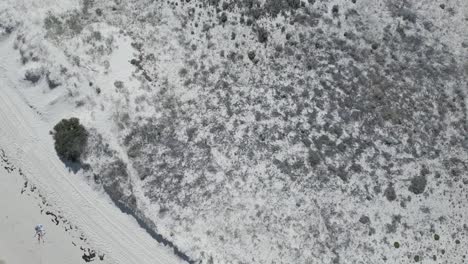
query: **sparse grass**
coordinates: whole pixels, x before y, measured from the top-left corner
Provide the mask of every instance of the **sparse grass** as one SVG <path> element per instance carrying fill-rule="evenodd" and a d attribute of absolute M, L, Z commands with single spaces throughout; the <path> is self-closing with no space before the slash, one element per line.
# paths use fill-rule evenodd
<path fill-rule="evenodd" d="M 59 38 L 64 36 L 71 37 L 81 33 L 84 27 L 84 23 L 82 19 L 82 14 L 76 11 L 61 16 L 61 17 L 56 16 L 50 13 L 47 16 L 44 20 L 44 27 L 47 31 L 47 36 L 54 39 Z"/>
<path fill-rule="evenodd" d="M 63 23 L 61 19 L 50 13 L 49 13 L 45 19 L 44 20 L 44 26 L 46 30 L 47 30 L 49 35 L 55 36 L 59 36 L 64 34 L 65 31 Z"/>

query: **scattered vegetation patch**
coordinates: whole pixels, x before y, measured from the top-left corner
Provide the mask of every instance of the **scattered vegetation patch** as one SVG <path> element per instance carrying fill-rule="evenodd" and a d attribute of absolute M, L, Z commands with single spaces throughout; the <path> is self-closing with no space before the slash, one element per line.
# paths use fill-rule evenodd
<path fill-rule="evenodd" d="M 75 11 L 61 16 L 56 16 L 50 13 L 49 13 L 44 20 L 44 27 L 47 31 L 47 36 L 53 38 L 58 38 L 63 36 L 72 37 L 76 35 L 81 33 L 85 25 L 80 12 Z"/>
<path fill-rule="evenodd" d="M 295 10 L 301 7 L 301 1 L 299 0 L 272 0 L 270 1 L 266 1 L 266 3 L 264 7 L 270 15 L 274 17 L 281 13 L 285 13 L 287 11 Z"/>
<path fill-rule="evenodd" d="M 48 14 L 48 15 L 44 20 L 44 25 L 45 29 L 48 31 L 48 34 L 53 35 L 62 35 L 65 31 L 63 24 L 60 18 L 52 14 Z"/>
<path fill-rule="evenodd" d="M 398 29 L 389 24 L 376 38 L 369 20 L 359 18 L 363 10 L 351 12 L 348 4 L 337 6 L 319 1 L 311 8 L 315 1 L 280 0 L 264 1 L 209 1 L 218 8 L 201 8 L 201 2 L 192 0 L 181 13 L 196 5 L 189 21 L 193 27 L 182 27 L 176 36 L 195 36 L 181 40 L 187 56 L 179 59 L 187 66 L 175 72 L 186 88 L 169 85 L 163 80 L 166 70 L 153 59 L 161 55 L 149 41 L 142 45 L 131 44 L 143 54 L 130 61 L 150 81 L 163 88 L 154 93 L 148 89 L 142 99 L 134 98 L 137 113 L 142 111 L 146 98 L 154 109 L 147 112 L 148 120 L 138 120 L 124 111 L 117 121 L 119 126 L 129 128 L 131 133 L 124 144 L 140 178 L 146 183 L 145 194 L 152 202 L 162 205 L 158 217 L 174 220 L 175 225 L 198 240 L 198 228 L 190 218 L 179 223 L 181 208 L 195 209 L 210 222 L 210 238 L 232 240 L 224 232 L 237 233 L 236 219 L 251 219 L 252 231 L 239 244 L 265 236 L 290 263 L 309 263 L 313 257 L 306 255 L 309 250 L 297 249 L 305 254 L 298 254 L 285 241 L 292 238 L 283 236 L 281 226 L 306 214 L 315 214 L 314 205 L 300 200 L 300 196 L 318 198 L 329 190 L 341 190 L 343 196 L 369 204 L 381 206 L 398 199 L 402 208 L 393 203 L 396 211 L 412 206 L 406 189 L 411 179 L 403 187 L 405 167 L 415 167 L 432 154 L 437 165 L 441 159 L 449 159 L 454 152 L 447 152 L 439 144 L 447 144 L 452 133 L 455 144 L 462 142 L 464 134 L 459 123 L 450 124 L 449 116 L 456 115 L 462 107 L 443 93 L 438 82 L 452 83 L 450 66 L 436 66 L 451 64 L 450 50 L 440 54 L 439 49 L 426 46 L 424 39 L 415 32 L 400 33 L 412 24 L 404 20 Z M 325 202 L 320 212 L 329 231 L 336 235 L 330 246 L 343 249 L 347 246 L 368 250 L 359 239 L 344 243 L 355 234 L 353 225 L 366 236 L 380 237 L 385 232 L 396 234 L 390 237 L 400 238 L 403 231 L 416 234 L 422 229 L 409 227 L 396 216 L 387 225 L 385 221 L 394 211 L 365 212 L 361 215 Z M 291 210 L 284 221 L 270 215 L 275 210 L 268 204 L 250 204 L 252 215 L 219 211 L 215 217 L 205 204 L 216 204 L 233 190 L 275 197 L 286 195 L 296 198 L 296 210 Z M 113 198 L 128 208 L 134 208 L 135 198 L 123 195 L 131 188 L 124 163 L 115 162 L 95 178 L 104 184 Z M 304 235 L 319 233 L 314 225 L 301 231 L 300 244 L 306 249 L 314 248 L 321 243 L 308 244 L 311 239 Z M 190 100 L 181 100 L 170 91 L 174 88 L 190 92 Z M 391 252 L 400 247 L 400 243 L 380 239 Z M 138 24 L 158 15 L 150 13 L 138 17 Z M 220 164 L 213 158 L 219 154 L 229 160 L 229 164 Z M 222 250 L 213 254 L 215 262 L 223 262 Z M 243 255 L 236 255 L 232 262 L 250 262 Z M 412 263 L 416 252 L 408 253 L 399 253 Z M 117 91 L 127 92 L 123 82 L 115 82 Z M 271 14 L 279 16 L 276 24 L 264 18 Z M 463 169 L 450 167 L 446 169 L 459 176 Z M 404 249 L 412 249 L 412 239 L 406 239 Z M 201 242 L 194 251 L 197 255 L 206 244 Z M 444 185 L 446 175 L 441 169 L 442 179 L 437 181 Z M 92 34 L 92 41 L 101 39 L 100 34 Z M 154 54 L 150 64 L 143 56 Z M 425 188 L 409 187 L 416 192 L 423 192 Z M 145 31 L 135 31 L 150 41 Z M 209 54 L 221 54 L 213 62 Z M 413 46 L 418 48 L 418 57 L 413 56 Z M 173 234 L 177 242 L 183 231 Z M 62 16 L 59 21 L 63 27 L 67 18 Z M 109 10 L 104 19 L 117 13 Z M 249 63 L 255 64 L 261 58 L 261 64 L 253 68 Z M 242 249 L 258 247 L 247 243 Z M 439 160 L 432 152 L 440 149 Z M 293 11 L 308 2 L 309 7 Z M 342 26 L 346 31 L 328 29 Z M 205 255 L 200 262 L 209 260 L 211 256 Z M 446 133 L 445 126 L 457 132 Z M 433 214 L 426 208 L 420 208 L 426 214 Z M 432 179 L 425 171 L 420 176 Z M 426 236 L 424 243 L 435 242 Z M 269 232 L 260 233 L 265 225 Z M 161 46 L 169 42 L 158 40 Z M 323 256 L 325 262 L 333 261 Z M 223 226 L 233 227 L 226 231 Z M 463 120 L 454 116 L 453 120 Z"/>

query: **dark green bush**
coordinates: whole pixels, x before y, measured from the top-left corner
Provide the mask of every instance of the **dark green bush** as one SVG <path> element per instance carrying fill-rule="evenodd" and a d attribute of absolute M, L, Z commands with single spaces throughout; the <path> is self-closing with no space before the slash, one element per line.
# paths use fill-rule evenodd
<path fill-rule="evenodd" d="M 268 41 L 268 37 L 269 33 L 268 32 L 265 28 L 259 27 L 257 31 L 257 34 L 258 40 L 260 43 L 264 43 Z"/>
<path fill-rule="evenodd" d="M 227 14 L 224 12 L 223 11 L 220 17 L 219 16 L 220 23 L 224 24 L 225 23 L 227 22 L 228 18 Z"/>
<path fill-rule="evenodd" d="M 62 119 L 58 124 L 54 126 L 54 132 L 53 136 L 55 141 L 55 149 L 60 158 L 66 161 L 79 162 L 82 154 L 86 146 L 87 142 L 88 134 L 86 130 L 80 123 L 78 118 L 72 118 L 68 119 Z"/>

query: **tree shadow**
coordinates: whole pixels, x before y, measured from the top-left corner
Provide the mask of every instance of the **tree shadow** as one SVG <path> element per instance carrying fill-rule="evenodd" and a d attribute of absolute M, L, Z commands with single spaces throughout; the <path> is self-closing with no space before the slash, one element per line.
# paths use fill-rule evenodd
<path fill-rule="evenodd" d="M 62 158 L 60 158 L 60 159 L 68 169 L 70 173 L 71 172 L 73 172 L 75 174 L 79 171 L 81 170 L 86 171 L 90 169 L 90 165 L 86 163 L 82 163 L 78 161 L 74 161 L 66 160 Z"/>

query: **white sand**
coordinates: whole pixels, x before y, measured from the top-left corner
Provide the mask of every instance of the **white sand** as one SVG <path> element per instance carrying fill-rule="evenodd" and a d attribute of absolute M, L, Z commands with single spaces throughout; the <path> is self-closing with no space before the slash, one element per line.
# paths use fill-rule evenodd
<path fill-rule="evenodd" d="M 24 181 L 20 175 L 16 172 L 8 173 L 3 168 L 0 171 L 0 264 L 4 261 L 5 264 L 48 263 L 59 263 L 68 264 L 83 263 L 81 250 L 77 247 L 73 246 L 72 239 L 64 230 L 62 226 L 57 226 L 50 221 L 50 217 L 40 213 L 38 202 L 34 197 L 19 193 Z M 43 223 L 46 229 L 45 243 L 38 244 L 37 240 L 34 236 L 34 226 L 39 223 Z"/>

